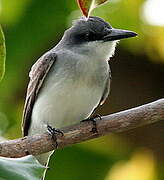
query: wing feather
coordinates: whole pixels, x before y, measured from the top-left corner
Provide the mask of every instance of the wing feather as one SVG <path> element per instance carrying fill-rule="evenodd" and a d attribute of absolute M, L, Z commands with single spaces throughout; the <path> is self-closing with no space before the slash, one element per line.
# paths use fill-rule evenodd
<path fill-rule="evenodd" d="M 38 60 L 33 66 L 29 74 L 30 80 L 29 84 L 28 85 L 27 92 L 24 109 L 23 114 L 22 127 L 23 131 L 23 135 L 26 136 L 28 135 L 28 131 L 30 126 L 31 120 L 31 116 L 33 107 L 36 99 L 42 86 L 45 79 L 50 69 L 56 60 L 57 56 L 54 52 L 50 51 L 44 55 L 40 58 Z"/>
<path fill-rule="evenodd" d="M 111 76 L 111 71 L 109 66 L 109 73 L 105 87 L 102 97 L 100 101 L 99 105 L 103 105 L 107 98 L 109 94 L 110 90 L 110 86 L 112 77 Z"/>
<path fill-rule="evenodd" d="M 95 111 L 96 111 L 99 106 L 103 105 L 107 98 L 109 94 L 110 90 L 110 85 L 112 77 L 111 78 L 111 74 L 110 65 L 109 67 L 109 71 L 107 79 L 103 93 L 99 103 L 92 113 L 92 115 L 93 115 Z"/>

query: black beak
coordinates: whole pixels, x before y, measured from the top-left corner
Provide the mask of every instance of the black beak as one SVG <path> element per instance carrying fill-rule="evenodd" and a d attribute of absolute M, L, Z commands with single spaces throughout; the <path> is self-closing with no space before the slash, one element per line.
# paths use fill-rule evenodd
<path fill-rule="evenodd" d="M 136 33 L 132 31 L 117 29 L 112 28 L 114 29 L 109 29 L 109 33 L 105 36 L 104 36 L 103 40 L 106 41 L 111 41 L 118 40 L 126 38 L 134 37 L 137 36 L 137 33 Z"/>

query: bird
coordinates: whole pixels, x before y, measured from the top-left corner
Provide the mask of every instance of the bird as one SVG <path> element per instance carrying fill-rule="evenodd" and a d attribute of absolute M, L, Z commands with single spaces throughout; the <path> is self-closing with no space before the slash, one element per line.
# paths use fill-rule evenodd
<path fill-rule="evenodd" d="M 65 31 L 63 36 L 58 44 L 53 48 L 41 56 L 32 67 L 29 74 L 30 80 L 28 85 L 23 114 L 23 123 L 22 127 L 24 136 L 33 135 L 47 131 L 47 127 L 62 128 L 74 124 L 91 117 L 95 109 L 96 109 L 105 102 L 110 90 L 111 74 L 109 63 L 110 58 L 114 55 L 117 42 L 121 39 L 134 37 L 138 34 L 132 31 L 113 28 L 110 24 L 101 18 L 96 16 L 89 16 L 88 18 L 84 17 L 74 20 L 71 27 Z M 41 164 L 48 165 L 49 158 L 53 152 L 53 151 L 36 156 L 36 157 Z"/>

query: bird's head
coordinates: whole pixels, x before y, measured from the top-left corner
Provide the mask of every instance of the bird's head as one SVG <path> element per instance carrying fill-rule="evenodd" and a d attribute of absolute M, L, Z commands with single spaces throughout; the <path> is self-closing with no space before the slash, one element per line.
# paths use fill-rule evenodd
<path fill-rule="evenodd" d="M 116 42 L 121 39 L 133 37 L 137 35 L 136 33 L 131 31 L 118 29 L 113 28 L 110 24 L 106 22 L 102 19 L 98 17 L 94 16 L 90 16 L 89 18 L 82 17 L 78 20 L 74 21 L 72 27 L 67 30 L 64 35 L 64 39 L 67 43 L 67 44 L 73 48 L 79 49 L 79 51 L 83 52 L 87 52 L 87 50 L 90 54 L 92 50 L 93 53 L 101 54 L 105 54 L 105 56 L 107 56 L 111 57 L 114 53 Z"/>

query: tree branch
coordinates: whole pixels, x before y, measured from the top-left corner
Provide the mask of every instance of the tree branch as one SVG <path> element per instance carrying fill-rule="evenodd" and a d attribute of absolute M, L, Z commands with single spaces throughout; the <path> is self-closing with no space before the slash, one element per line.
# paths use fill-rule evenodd
<path fill-rule="evenodd" d="M 64 136 L 58 135 L 57 136 L 58 148 L 62 148 L 66 146 L 74 144 L 79 143 L 86 140 L 91 139 L 105 135 L 109 133 L 114 133 L 121 132 L 141 126 L 153 123 L 159 121 L 164 120 L 164 98 L 157 101 L 141 106 L 124 111 L 112 114 L 107 116 L 103 116 L 101 120 L 97 119 L 97 133 L 91 132 L 93 126 L 92 122 L 85 122 L 61 129 L 64 133 Z M 40 135 L 29 136 L 13 140 L 6 141 L 0 143 L 0 156 L 11 157 L 20 157 L 25 156 L 29 154 L 36 155 L 50 151 L 55 149 L 54 144 L 55 144 L 51 137 L 48 133 L 38 134 Z"/>

